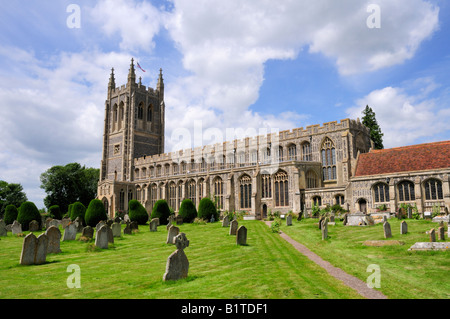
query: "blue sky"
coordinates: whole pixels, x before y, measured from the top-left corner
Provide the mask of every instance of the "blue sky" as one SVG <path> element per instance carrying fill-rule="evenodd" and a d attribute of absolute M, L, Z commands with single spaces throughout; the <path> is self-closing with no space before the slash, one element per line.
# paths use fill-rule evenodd
<path fill-rule="evenodd" d="M 77 162 L 90 167 L 100 167 L 104 106 L 110 70 L 114 66 L 117 86 L 125 83 L 131 58 L 136 59 L 147 72 L 137 71 L 144 85 L 155 87 L 159 70 L 163 69 L 165 83 L 166 121 L 166 151 L 174 151 L 179 145 L 173 137 L 179 128 L 192 132 L 199 126 L 204 130 L 213 128 L 223 132 L 230 128 L 242 128 L 254 133 L 262 129 L 281 130 L 358 117 L 367 103 L 372 107 L 383 132 L 385 148 L 450 139 L 450 40 L 450 3 L 442 0 L 356 0 L 278 1 L 166 0 L 152 1 L 124 0 L 72 1 L 14 0 L 3 4 L 0 14 L 0 105 L 0 179 L 22 184 L 30 200 L 42 207 L 45 194 L 40 188 L 39 175 L 51 166 Z M 67 22 L 72 13 L 66 10 L 71 3 L 80 7 L 80 28 L 69 28 Z M 367 21 L 373 12 L 366 9 L 374 3 L 379 10 L 380 28 L 368 28 Z M 194 140 L 195 145 L 209 143 L 206 138 Z"/>

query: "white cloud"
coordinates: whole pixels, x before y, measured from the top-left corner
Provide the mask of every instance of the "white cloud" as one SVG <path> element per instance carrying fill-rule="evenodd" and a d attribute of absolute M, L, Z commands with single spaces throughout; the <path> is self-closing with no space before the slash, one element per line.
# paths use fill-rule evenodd
<path fill-rule="evenodd" d="M 370 106 L 376 114 L 377 121 L 384 135 L 383 140 L 385 148 L 397 147 L 416 143 L 420 139 L 424 139 L 428 141 L 434 141 L 439 134 L 448 130 L 448 123 L 450 120 L 450 114 L 447 109 L 439 109 L 439 102 L 429 95 L 438 85 L 428 78 L 421 78 L 412 82 L 413 86 L 419 83 L 428 83 L 427 87 L 423 90 L 414 95 L 407 94 L 407 87 L 386 87 L 382 89 L 372 91 L 364 97 L 356 101 L 357 106 L 347 109 L 347 114 L 352 118 L 362 117 L 362 112 L 366 105 Z M 427 91 L 427 95 L 422 93 Z"/>

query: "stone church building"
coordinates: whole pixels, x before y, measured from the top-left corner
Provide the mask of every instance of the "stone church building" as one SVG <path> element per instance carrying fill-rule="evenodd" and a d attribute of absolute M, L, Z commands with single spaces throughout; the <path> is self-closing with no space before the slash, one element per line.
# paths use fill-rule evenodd
<path fill-rule="evenodd" d="M 156 200 L 163 199 L 177 212 L 183 199 L 190 198 L 197 207 L 201 198 L 209 197 L 215 200 L 220 211 L 243 211 L 248 215 L 257 219 L 265 218 L 270 211 L 290 212 L 310 214 L 314 204 L 320 207 L 338 204 L 352 212 L 374 212 L 381 204 L 393 212 L 403 203 L 415 204 L 421 213 L 438 205 L 442 211 L 450 207 L 450 141 L 425 144 L 382 150 L 372 150 L 373 146 L 368 129 L 358 120 L 348 119 L 284 131 L 169 153 L 164 152 L 165 107 L 164 100 L 164 83 L 161 69 L 156 88 L 146 88 L 136 77 L 133 59 L 129 71 L 127 84 L 116 88 L 113 69 L 110 77 L 105 105 L 103 148 L 97 197 L 102 200 L 111 218 L 116 211 L 128 211 L 128 200 L 138 199 L 150 213 Z"/>

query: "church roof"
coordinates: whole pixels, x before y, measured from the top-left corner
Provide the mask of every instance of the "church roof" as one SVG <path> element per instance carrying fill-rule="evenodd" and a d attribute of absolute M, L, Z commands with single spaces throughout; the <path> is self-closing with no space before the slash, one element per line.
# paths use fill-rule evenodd
<path fill-rule="evenodd" d="M 450 141 L 437 142 L 380 150 L 372 150 L 368 153 L 360 154 L 357 165 L 355 175 L 356 177 L 361 176 L 376 175 L 394 173 L 413 171 L 420 171 L 447 168 L 450 168 Z"/>

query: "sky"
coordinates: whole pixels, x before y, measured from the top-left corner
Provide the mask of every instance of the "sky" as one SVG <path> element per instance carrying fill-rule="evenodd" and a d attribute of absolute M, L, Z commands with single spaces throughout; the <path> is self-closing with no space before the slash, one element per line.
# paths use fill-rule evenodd
<path fill-rule="evenodd" d="M 384 136 L 383 141 L 386 148 L 438 141 L 450 140 L 450 2 L 443 0 L 315 0 L 226 0 L 120 0 L 76 1 L 13 0 L 3 3 L 0 13 L 0 180 L 22 184 L 29 200 L 42 209 L 46 194 L 40 187 L 40 175 L 52 166 L 77 162 L 88 167 L 100 168 L 105 101 L 111 68 L 115 69 L 116 86 L 126 84 L 131 57 L 147 72 L 135 68 L 144 85 L 155 88 L 160 68 L 164 71 L 166 122 L 165 140 L 166 152 L 212 143 L 211 130 L 222 132 L 223 141 L 241 137 L 226 133 L 243 131 L 248 134 L 289 129 L 359 117 L 367 104 L 373 109 Z M 190 134 L 191 145 L 180 146 L 178 132 Z"/>

